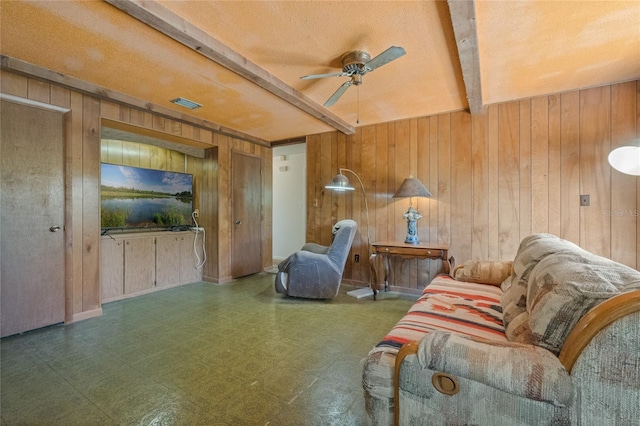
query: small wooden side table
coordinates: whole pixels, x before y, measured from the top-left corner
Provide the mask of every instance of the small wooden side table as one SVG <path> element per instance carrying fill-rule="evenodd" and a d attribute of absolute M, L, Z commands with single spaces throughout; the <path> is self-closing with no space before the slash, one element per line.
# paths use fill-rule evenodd
<path fill-rule="evenodd" d="M 371 251 L 372 253 L 369 259 L 372 281 L 369 283 L 373 293 L 374 300 L 376 300 L 377 290 L 378 276 L 375 264 L 376 257 L 380 255 L 384 257 L 385 277 L 385 291 L 388 291 L 389 286 L 388 281 L 390 265 L 389 264 L 389 257 L 396 256 L 404 258 L 431 259 L 441 259 L 443 264 L 444 272 L 449 275 L 455 263 L 453 256 L 449 256 L 449 244 L 428 243 L 410 244 L 402 242 L 392 241 L 380 241 L 372 243 Z"/>

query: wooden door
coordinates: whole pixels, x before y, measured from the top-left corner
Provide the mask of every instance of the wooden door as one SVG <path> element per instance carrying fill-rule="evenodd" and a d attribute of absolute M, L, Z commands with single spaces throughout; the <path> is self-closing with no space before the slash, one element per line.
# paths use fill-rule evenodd
<path fill-rule="evenodd" d="M 64 187 L 63 113 L 2 101 L 0 107 L 1 111 L 0 234 L 0 305 L 1 313 L 0 336 L 6 336 L 62 322 L 65 316 L 64 283 L 65 272 L 64 221 L 65 194 Z"/>
<path fill-rule="evenodd" d="M 232 152 L 232 177 L 231 181 L 232 187 L 232 246 L 231 273 L 233 278 L 244 276 L 262 271 L 262 242 L 261 227 L 262 213 L 261 209 L 262 201 L 262 181 L 261 158 L 237 152 Z"/>

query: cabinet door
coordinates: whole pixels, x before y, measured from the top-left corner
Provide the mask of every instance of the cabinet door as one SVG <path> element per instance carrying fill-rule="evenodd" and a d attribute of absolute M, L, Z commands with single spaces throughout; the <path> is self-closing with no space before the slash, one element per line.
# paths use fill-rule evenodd
<path fill-rule="evenodd" d="M 149 237 L 147 238 L 134 238 L 125 240 L 125 257 L 124 280 L 124 291 L 128 294 L 150 289 L 154 286 L 155 276 L 155 237 Z"/>
<path fill-rule="evenodd" d="M 124 269 L 124 249 L 123 240 L 117 239 L 101 239 L 101 293 L 103 302 L 122 295 L 124 291 L 124 279 L 123 275 Z"/>
<path fill-rule="evenodd" d="M 196 238 L 195 234 L 188 234 L 182 237 L 181 245 L 181 283 L 190 283 L 197 282 L 202 280 L 202 269 L 196 269 L 197 260 L 194 250 L 194 238 Z M 196 248 L 201 262 L 203 258 L 202 247 L 202 240 L 203 234 L 198 232 L 197 240 L 195 242 Z"/>
<path fill-rule="evenodd" d="M 169 235 L 156 237 L 156 287 L 163 287 L 173 285 L 180 283 L 181 244 L 185 237 L 177 235 Z"/>

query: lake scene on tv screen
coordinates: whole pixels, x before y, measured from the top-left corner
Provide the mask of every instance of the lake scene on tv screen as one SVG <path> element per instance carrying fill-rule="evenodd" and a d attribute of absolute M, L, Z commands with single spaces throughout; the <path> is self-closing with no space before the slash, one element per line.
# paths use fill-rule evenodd
<path fill-rule="evenodd" d="M 193 200 L 193 177 L 189 174 L 101 163 L 101 228 L 173 227 L 190 225 Z"/>

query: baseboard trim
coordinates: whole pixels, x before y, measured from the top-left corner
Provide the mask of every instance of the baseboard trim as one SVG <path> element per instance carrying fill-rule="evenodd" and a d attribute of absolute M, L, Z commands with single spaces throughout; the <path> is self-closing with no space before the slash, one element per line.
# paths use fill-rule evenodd
<path fill-rule="evenodd" d="M 203 281 L 215 284 L 225 284 L 230 282 L 234 279 L 230 276 L 219 278 L 213 277 L 203 276 Z"/>
<path fill-rule="evenodd" d="M 68 324 L 73 323 L 96 317 L 102 316 L 103 312 L 102 308 L 97 308 L 97 309 L 81 312 L 82 313 L 73 314 L 72 319 Z"/>

